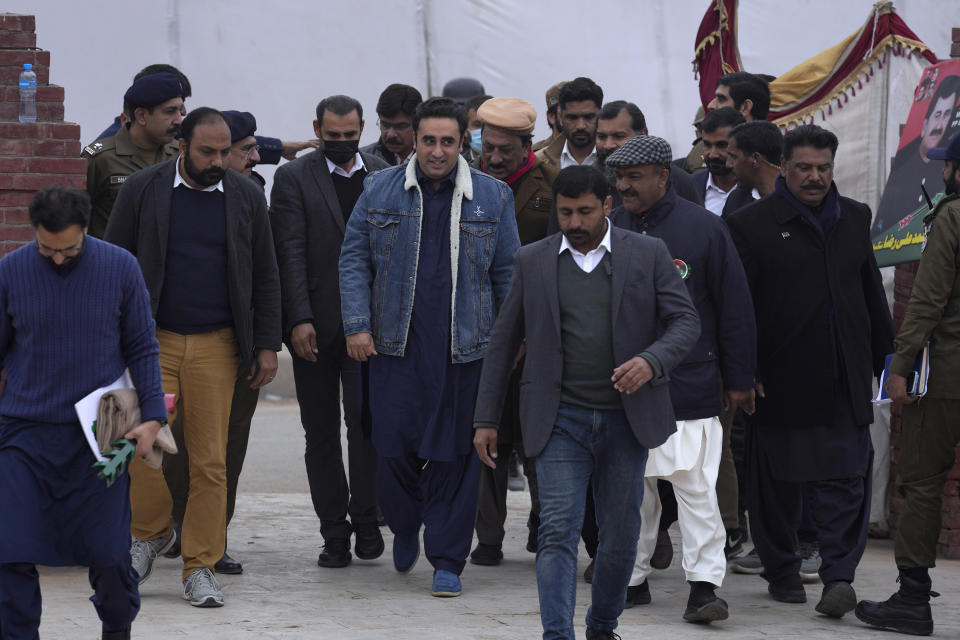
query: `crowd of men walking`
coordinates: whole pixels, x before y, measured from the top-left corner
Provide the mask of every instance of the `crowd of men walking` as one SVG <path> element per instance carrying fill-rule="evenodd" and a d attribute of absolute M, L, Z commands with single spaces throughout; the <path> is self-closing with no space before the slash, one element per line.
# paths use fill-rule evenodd
<path fill-rule="evenodd" d="M 258 136 L 256 118 L 246 111 L 184 108 L 192 89 L 186 77 L 170 65 L 152 65 L 135 77 L 116 122 L 87 147 L 87 193 L 51 186 L 29 205 L 37 241 L 0 260 L 0 355 L 6 378 L 0 401 L 0 509 L 10 526 L 0 540 L 0 638 L 36 638 L 41 611 L 36 564 L 87 565 L 104 639 L 129 638 L 142 584 L 160 555 L 182 558 L 182 596 L 195 607 L 225 604 L 216 573 L 243 573 L 242 563 L 227 552 L 227 535 L 259 390 L 276 376 L 281 343 L 291 352 L 310 491 L 323 543 L 316 564 L 331 570 L 384 554 L 383 523 L 391 530 L 395 570 L 409 572 L 423 553 L 434 569 L 431 590 L 436 597 L 460 596 L 465 564 L 500 564 L 512 459 L 521 462 L 531 496 L 526 549 L 535 553 L 543 638 L 573 638 L 579 540 L 592 559 L 583 578 L 592 583 L 586 638 L 612 638 L 623 609 L 652 602 L 648 576 L 672 561 L 668 527 L 678 521 L 688 597 L 683 619 L 702 624 L 728 619 L 729 605 L 717 593 L 728 570 L 761 574 L 774 601 L 805 603 L 805 579 L 824 581 L 817 612 L 837 619 L 851 611 L 868 624 L 916 634 L 932 633 L 930 575 L 939 527 L 939 496 L 959 435 L 950 377 L 960 311 L 960 135 L 928 155 L 944 161 L 945 197 L 928 216 L 928 240 L 907 318 L 896 340 L 870 240 L 871 211 L 843 195 L 832 177 L 838 137 L 812 124 L 782 132 L 766 119 L 770 99 L 766 78 L 739 71 L 722 78 L 685 159 L 648 130 L 641 108 L 625 100 L 604 101 L 603 89 L 586 76 L 559 83 L 545 93 L 551 137 L 534 143 L 537 108 L 520 98 L 487 96 L 477 80 L 460 78 L 426 101 L 413 86 L 390 84 L 375 105 L 379 140 L 359 149 L 366 120 L 359 100 L 340 94 L 319 100 L 310 141 L 290 142 Z M 895 542 L 900 588 L 887 602 L 859 602 L 853 584 L 870 523 L 874 383 L 890 352 L 889 395 L 905 405 L 898 483 L 907 501 Z M 112 487 L 97 478 L 72 405 L 116 379 L 129 369 L 141 408 L 126 437 L 136 440 L 138 457 Z M 167 417 L 162 392 L 177 396 L 171 426 L 178 450 L 157 469 L 144 460 Z M 914 359 L 928 339 L 932 345 L 930 390 L 919 404 L 905 390 Z M 268 203 L 256 164 L 280 161 Z M 342 464 L 341 415 L 346 426 L 348 465 Z"/>

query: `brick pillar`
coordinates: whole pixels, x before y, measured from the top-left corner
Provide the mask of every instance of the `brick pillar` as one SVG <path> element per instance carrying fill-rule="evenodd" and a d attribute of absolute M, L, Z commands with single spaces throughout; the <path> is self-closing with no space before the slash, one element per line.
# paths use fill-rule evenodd
<path fill-rule="evenodd" d="M 938 551 L 943 558 L 960 559 L 960 445 L 956 450 L 957 459 L 949 474 L 942 496 L 942 526 L 939 540 Z M 900 408 L 897 404 L 891 407 L 891 460 L 889 496 L 890 524 L 895 528 L 903 500 L 896 490 L 895 484 L 901 427 Z M 897 330 L 902 323 L 919 263 L 915 262 L 896 266 L 895 276 L 894 325 Z M 952 39 L 951 57 L 960 57 L 960 28 L 953 28 Z"/>
<path fill-rule="evenodd" d="M 55 184 L 85 188 L 86 161 L 80 157 L 80 127 L 76 124 L 64 122 L 64 88 L 49 84 L 50 53 L 36 48 L 35 17 L 28 15 L 0 13 L 0 257 L 34 238 L 27 207 L 37 189 Z M 19 123 L 19 75 L 25 63 L 32 63 L 38 78 L 37 99 L 38 121 L 32 124 Z"/>

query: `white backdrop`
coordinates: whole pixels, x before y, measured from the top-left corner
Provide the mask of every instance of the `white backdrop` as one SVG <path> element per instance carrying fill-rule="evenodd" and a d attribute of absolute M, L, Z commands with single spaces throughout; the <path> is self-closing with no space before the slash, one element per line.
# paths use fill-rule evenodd
<path fill-rule="evenodd" d="M 678 155 L 688 152 L 698 95 L 691 64 L 695 35 L 709 0 L 522 0 L 277 0 L 270 2 L 246 0 L 7 0 L 3 10 L 37 15 L 38 46 L 51 51 L 51 81 L 66 87 L 66 119 L 81 124 L 83 143 L 89 143 L 122 108 L 122 96 L 136 71 L 150 63 L 169 62 L 179 67 L 191 80 L 194 95 L 187 108 L 203 105 L 251 111 L 257 117 L 260 133 L 286 139 L 312 138 L 313 109 L 320 98 L 335 93 L 351 94 L 367 109 L 363 144 L 377 138 L 374 109 L 379 92 L 390 82 L 404 82 L 435 93 L 452 77 L 467 75 L 481 79 L 489 94 L 518 96 L 530 100 L 541 113 L 537 136 L 548 131 L 542 114 L 545 88 L 560 80 L 588 74 L 605 89 L 605 100 L 626 99 L 636 102 L 645 112 L 651 133 L 665 137 Z M 740 0 L 739 34 L 742 59 L 747 70 L 777 75 L 855 32 L 865 20 L 873 4 L 872 0 L 793 0 L 788 11 L 776 0 Z M 906 23 L 942 58 L 949 56 L 950 26 L 960 26 L 960 2 L 941 0 L 896 0 L 897 10 Z M 264 166 L 262 173 L 270 179 L 273 170 Z"/>

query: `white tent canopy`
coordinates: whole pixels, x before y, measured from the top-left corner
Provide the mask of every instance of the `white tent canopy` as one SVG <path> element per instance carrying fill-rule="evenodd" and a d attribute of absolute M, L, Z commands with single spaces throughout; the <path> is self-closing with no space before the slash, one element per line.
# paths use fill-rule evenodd
<path fill-rule="evenodd" d="M 598 3 L 569 0 L 354 0 L 347 2 L 284 0 L 268 3 L 245 0 L 136 0 L 118 1 L 8 0 L 3 10 L 37 15 L 38 46 L 52 51 L 51 81 L 66 87 L 66 119 L 81 123 L 83 143 L 91 141 L 120 111 L 123 93 L 137 70 L 151 63 L 170 62 L 188 74 L 194 90 L 187 107 L 204 105 L 252 111 L 258 119 L 259 133 L 292 140 L 312 137 L 313 110 L 320 97 L 342 92 L 358 98 L 367 110 L 363 143 L 377 138 L 374 109 L 379 92 L 390 82 L 404 82 L 437 94 L 445 81 L 461 75 L 479 78 L 490 94 L 518 96 L 531 101 L 541 112 L 536 135 L 548 132 L 542 112 L 546 88 L 560 80 L 588 74 L 605 89 L 605 100 L 626 99 L 637 103 L 647 116 L 649 131 L 670 141 L 676 155 L 686 154 L 693 136 L 691 121 L 700 99 L 692 72 L 693 42 L 708 0 L 608 0 Z M 777 75 L 856 31 L 873 5 L 873 1 L 797 0 L 789 5 L 768 0 L 741 0 L 739 11 L 740 50 L 746 70 Z M 960 3 L 931 0 L 896 0 L 897 10 L 906 22 L 941 58 L 949 55 L 951 25 L 960 26 Z M 886 154 L 897 144 L 887 141 Z"/>

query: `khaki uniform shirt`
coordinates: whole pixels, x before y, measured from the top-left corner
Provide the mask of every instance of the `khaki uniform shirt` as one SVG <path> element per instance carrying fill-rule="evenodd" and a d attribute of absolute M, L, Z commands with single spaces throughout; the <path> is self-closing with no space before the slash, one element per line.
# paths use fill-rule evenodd
<path fill-rule="evenodd" d="M 115 135 L 95 142 L 85 147 L 81 155 L 88 160 L 87 179 L 87 190 L 91 199 L 92 207 L 89 234 L 97 238 L 102 238 L 114 203 L 121 188 L 127 177 L 139 170 L 178 156 L 180 151 L 176 142 L 168 143 L 157 150 L 151 158 L 134 144 L 126 127 L 122 126 Z"/>
<path fill-rule="evenodd" d="M 960 194 L 953 194 L 940 201 L 934 210 L 925 217 L 924 222 L 929 227 L 907 310 L 900 330 L 895 338 L 895 354 L 890 366 L 890 372 L 907 377 L 912 369 L 914 361 L 926 342 L 930 341 L 930 374 L 927 397 L 960 400 L 960 292 Z"/>
<path fill-rule="evenodd" d="M 514 197 L 518 231 L 521 245 L 525 245 L 546 237 L 548 223 L 553 205 L 552 187 L 557 171 L 537 160 L 533 167 L 512 186 Z"/>

